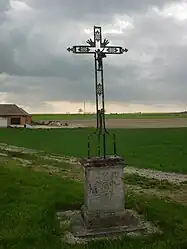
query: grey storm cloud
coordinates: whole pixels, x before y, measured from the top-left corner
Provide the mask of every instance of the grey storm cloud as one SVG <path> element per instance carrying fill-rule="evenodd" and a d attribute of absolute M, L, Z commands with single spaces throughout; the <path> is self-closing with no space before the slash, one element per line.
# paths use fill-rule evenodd
<path fill-rule="evenodd" d="M 131 24 L 126 26 L 121 26 L 121 33 L 108 32 L 104 35 L 114 44 L 124 46 L 130 50 L 127 54 L 116 56 L 112 55 L 105 59 L 106 100 L 124 103 L 137 103 L 148 104 L 181 102 L 187 103 L 185 93 L 187 73 L 185 66 L 187 62 L 187 20 L 180 21 L 171 17 L 165 17 L 158 11 L 168 4 L 179 3 L 179 1 L 150 0 L 112 1 L 90 1 L 56 0 L 52 1 L 40 0 L 28 0 L 16 1 L 0 0 L 0 73 L 0 92 L 7 93 L 7 98 L 12 103 L 15 99 L 23 102 L 27 105 L 42 105 L 47 101 L 65 100 L 72 101 L 94 101 L 94 73 L 92 56 L 80 55 L 75 55 L 67 52 L 66 48 L 72 45 L 81 44 L 92 34 L 84 33 L 84 29 L 92 30 L 95 23 L 103 26 L 103 32 L 120 28 L 115 23 L 118 19 Z"/>
<path fill-rule="evenodd" d="M 0 3 L 0 11 L 4 11 L 8 10 L 8 9 L 10 6 L 9 1 L 5 0 L 1 0 Z"/>
<path fill-rule="evenodd" d="M 83 1 L 65 0 L 64 1 L 58 0 L 49 1 L 43 0 L 28 0 L 26 1 L 31 7 L 36 8 L 49 10 L 54 9 L 58 9 L 60 13 L 61 12 L 65 13 L 72 18 L 94 18 L 94 16 L 100 16 L 101 19 L 103 14 L 104 15 L 108 16 L 115 13 L 125 13 L 137 11 L 138 12 L 144 10 L 145 10 L 151 6 L 156 6 L 161 7 L 166 4 L 169 3 L 178 2 L 178 0 L 138 0 L 140 1 L 134 0 L 117 0 L 119 1 L 106 0 Z"/>

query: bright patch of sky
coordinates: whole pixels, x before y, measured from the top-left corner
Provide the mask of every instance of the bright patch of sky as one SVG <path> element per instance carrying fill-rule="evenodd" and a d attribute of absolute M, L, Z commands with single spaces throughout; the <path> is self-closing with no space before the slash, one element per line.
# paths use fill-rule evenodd
<path fill-rule="evenodd" d="M 160 15 L 167 18 L 167 17 L 171 17 L 180 21 L 183 21 L 187 19 L 187 3 L 184 1 L 182 1 L 182 2 L 170 4 L 166 5 L 163 9 L 160 10 L 158 7 L 154 7 L 153 10 Z"/>

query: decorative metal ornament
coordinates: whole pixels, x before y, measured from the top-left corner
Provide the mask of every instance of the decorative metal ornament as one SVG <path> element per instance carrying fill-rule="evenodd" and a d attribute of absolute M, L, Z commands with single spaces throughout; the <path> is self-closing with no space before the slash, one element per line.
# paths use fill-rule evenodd
<path fill-rule="evenodd" d="M 107 48 L 107 51 L 112 54 L 116 53 L 117 52 L 117 48 Z"/>
<path fill-rule="evenodd" d="M 106 150 L 106 135 L 113 135 L 113 152 L 116 156 L 116 143 L 115 134 L 111 134 L 106 128 L 105 119 L 105 107 L 104 88 L 103 65 L 103 59 L 106 58 L 107 54 L 123 54 L 124 52 L 128 52 L 128 49 L 117 46 L 107 46 L 110 42 L 105 38 L 102 42 L 102 34 L 101 27 L 94 26 L 94 42 L 92 39 L 88 39 L 86 42 L 89 46 L 84 45 L 74 46 L 71 49 L 70 46 L 67 50 L 74 53 L 79 54 L 93 54 L 95 63 L 95 85 L 96 103 L 97 125 L 96 130 L 89 136 L 88 141 L 88 157 L 90 157 L 91 141 L 91 137 L 96 134 L 98 139 L 97 150 L 97 156 L 105 158 L 107 153 Z M 102 146 L 100 145 L 102 140 Z"/>
<path fill-rule="evenodd" d="M 86 41 L 91 47 L 95 47 L 95 43 L 94 40 L 93 42 L 91 38 Z"/>
<path fill-rule="evenodd" d="M 89 47 L 85 47 L 81 46 L 83 47 L 80 46 L 78 49 L 78 51 L 84 53 L 88 53 L 90 51 Z"/>
<path fill-rule="evenodd" d="M 102 47 L 106 47 L 109 43 L 109 41 L 105 38 L 102 43 L 101 42 Z"/>
<path fill-rule="evenodd" d="M 103 91 L 102 84 L 100 82 L 97 86 L 97 93 L 100 97 L 102 95 Z"/>
<path fill-rule="evenodd" d="M 70 47 L 67 49 L 70 53 L 72 51 L 74 54 L 74 47 L 70 48 Z"/>
<path fill-rule="evenodd" d="M 95 39 L 97 42 L 100 41 L 100 36 L 101 34 L 98 29 L 97 31 L 96 29 L 95 34 Z"/>

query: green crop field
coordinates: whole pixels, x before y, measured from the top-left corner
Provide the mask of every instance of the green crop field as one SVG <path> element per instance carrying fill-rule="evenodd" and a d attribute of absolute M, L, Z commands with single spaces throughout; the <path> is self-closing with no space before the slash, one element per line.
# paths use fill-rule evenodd
<path fill-rule="evenodd" d="M 106 114 L 106 118 L 116 118 L 137 119 L 135 118 L 142 119 L 150 119 L 177 118 L 186 118 L 187 116 L 187 114 L 171 113 L 144 113 L 140 114 L 136 113 L 129 113 L 125 114 Z M 85 119 L 95 119 L 97 115 L 93 114 L 33 114 L 32 117 L 32 119 L 36 121 L 39 120 L 60 120 Z"/>
<path fill-rule="evenodd" d="M 128 165 L 143 168 L 151 168 L 166 171 L 171 171 L 187 173 L 187 167 L 186 163 L 187 159 L 187 144 L 186 140 L 187 136 L 187 128 L 175 128 L 171 129 L 112 129 L 111 132 L 115 132 L 117 139 L 117 148 L 118 154 L 125 156 L 125 161 Z M 79 128 L 81 129 L 32 129 L 0 129 L 0 142 L 4 142 L 9 144 L 42 150 L 68 156 L 81 157 L 87 155 L 87 136 L 94 130 L 90 129 L 85 129 Z M 112 139 L 108 136 L 108 152 L 112 154 Z M 93 147 L 95 142 L 93 138 Z"/>

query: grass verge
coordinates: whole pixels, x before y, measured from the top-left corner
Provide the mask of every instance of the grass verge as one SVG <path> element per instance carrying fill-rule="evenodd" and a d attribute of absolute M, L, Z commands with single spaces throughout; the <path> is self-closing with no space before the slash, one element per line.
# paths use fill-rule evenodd
<path fill-rule="evenodd" d="M 70 246 L 61 244 L 60 237 L 60 231 L 59 226 L 55 218 L 56 210 L 79 209 L 83 200 L 83 185 L 72 181 L 63 180 L 59 177 L 55 176 L 49 176 L 47 173 L 30 171 L 29 169 L 20 167 L 15 161 L 10 160 L 7 162 L 1 162 L 0 171 L 0 248 L 3 249 L 31 249 L 51 248 L 56 249 L 65 248 L 69 249 L 72 248 L 76 249 L 83 248 L 97 249 L 103 248 L 120 249 L 124 248 L 141 249 L 162 249 L 169 248 L 182 249 L 186 248 L 187 242 L 187 206 L 171 203 L 171 202 L 154 198 L 148 198 L 128 193 L 126 201 L 127 208 L 135 208 L 140 213 L 144 214 L 147 219 L 160 226 L 164 233 L 163 235 L 151 236 L 148 238 L 125 238 L 120 241 L 97 242 L 91 243 L 86 246 L 79 245 L 75 246 Z"/>

